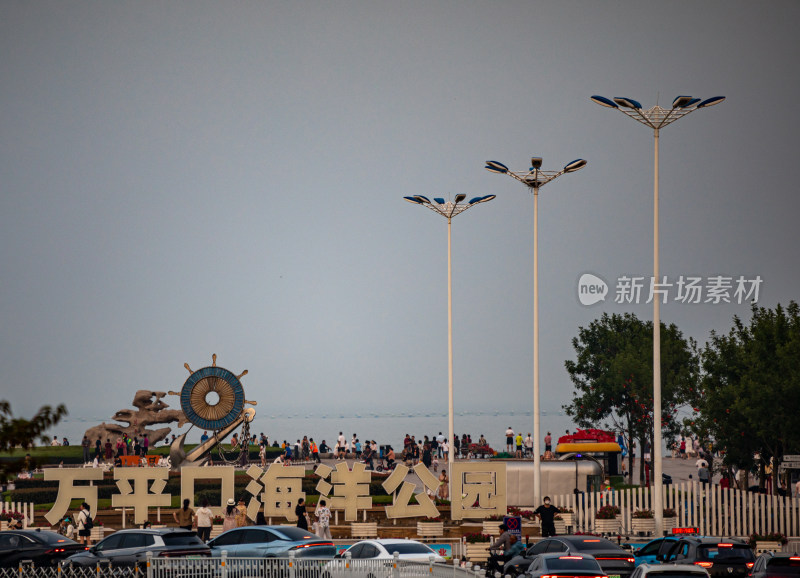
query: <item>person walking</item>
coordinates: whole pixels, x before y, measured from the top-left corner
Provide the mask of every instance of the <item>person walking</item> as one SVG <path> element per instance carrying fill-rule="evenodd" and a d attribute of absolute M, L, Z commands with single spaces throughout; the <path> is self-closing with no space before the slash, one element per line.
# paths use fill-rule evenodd
<path fill-rule="evenodd" d="M 84 464 L 91 462 L 90 453 L 90 441 L 88 437 L 84 434 L 81 445 L 82 445 L 83 456 L 83 460 Z"/>
<path fill-rule="evenodd" d="M 295 508 L 295 513 L 297 517 L 297 527 L 303 529 L 307 531 L 309 529 L 308 524 L 308 519 L 307 515 L 305 502 L 304 498 L 299 498 L 297 504 Z"/>
<path fill-rule="evenodd" d="M 445 500 L 449 499 L 449 479 L 447 475 L 447 471 L 443 469 L 439 477 L 438 498 Z"/>
<path fill-rule="evenodd" d="M 533 442 L 530 431 L 524 441 L 525 449 L 525 457 L 533 457 Z"/>
<path fill-rule="evenodd" d="M 173 512 L 173 517 L 178 527 L 188 530 L 192 530 L 194 519 L 194 515 L 195 513 L 193 509 L 189 507 L 190 500 L 187 498 L 183 500 L 183 507 L 176 512 Z"/>
<path fill-rule="evenodd" d="M 201 507 L 196 510 L 195 515 L 195 521 L 197 529 L 197 535 L 203 542 L 207 542 L 210 538 L 213 522 L 213 511 L 210 509 L 208 499 L 203 498 Z"/>
<path fill-rule="evenodd" d="M 242 527 L 248 525 L 247 512 L 244 496 L 241 496 L 236 507 L 236 527 Z"/>
<path fill-rule="evenodd" d="M 93 523 L 90 513 L 90 508 L 87 502 L 83 502 L 80 507 L 80 511 L 77 517 L 78 542 L 87 546 L 91 546 L 91 530 Z"/>
<path fill-rule="evenodd" d="M 332 539 L 329 524 L 331 513 L 327 507 L 325 499 L 321 499 L 315 512 L 317 519 L 317 534 L 322 538 Z"/>
<path fill-rule="evenodd" d="M 235 502 L 233 498 L 228 498 L 223 519 L 223 532 L 232 529 L 236 527 L 236 515 L 237 511 Z"/>

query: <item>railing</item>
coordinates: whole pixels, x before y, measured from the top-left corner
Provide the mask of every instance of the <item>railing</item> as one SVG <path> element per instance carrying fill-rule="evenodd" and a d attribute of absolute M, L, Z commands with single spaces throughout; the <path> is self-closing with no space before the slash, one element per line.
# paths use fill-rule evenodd
<path fill-rule="evenodd" d="M 673 524 L 679 527 L 697 527 L 701 534 L 723 536 L 748 536 L 754 533 L 764 534 L 777 532 L 789 536 L 800 536 L 800 500 L 739 490 L 694 482 L 667 485 L 663 487 L 663 507 L 674 510 L 676 514 Z M 574 509 L 573 531 L 594 531 L 596 527 L 595 513 L 602 506 L 611 504 L 619 507 L 621 512 L 618 518 L 623 533 L 632 533 L 633 512 L 637 510 L 652 510 L 651 491 L 642 487 L 623 490 L 552 496 L 553 505 Z"/>
<path fill-rule="evenodd" d="M 413 562 L 401 560 L 396 556 L 392 559 L 352 559 L 348 556 L 336 559 L 326 558 L 297 558 L 292 555 L 288 558 L 248 558 L 228 557 L 224 552 L 219 558 L 165 558 L 149 556 L 146 562 L 137 567 L 125 567 L 108 564 L 85 567 L 74 567 L 67 564 L 46 567 L 23 564 L 14 568 L 0 568 L 0 578 L 245 578 L 407 578 L 483 578 L 483 571 L 478 567 L 462 567 L 456 559 L 452 565 L 434 563 L 432 558 L 427 562 Z"/>
<path fill-rule="evenodd" d="M 26 503 L 22 502 L 0 502 L 0 517 L 5 517 L 6 513 L 21 513 L 23 516 L 23 524 L 26 529 L 34 521 L 34 504 L 31 502 Z M 3 523 L 0 527 L 1 528 L 6 530 L 7 524 Z"/>
<path fill-rule="evenodd" d="M 477 567 L 462 567 L 457 561 L 452 565 L 434 563 L 432 556 L 428 562 L 414 562 L 401 560 L 397 555 L 392 559 L 351 559 L 348 554 L 341 558 L 299 558 L 291 555 L 287 558 L 249 558 L 229 557 L 223 552 L 222 557 L 193 559 L 179 558 L 148 558 L 147 578 L 163 578 L 181 576 L 196 578 L 232 578 L 240 576 L 254 577 L 258 576 L 292 578 L 481 578 L 484 573 Z"/>

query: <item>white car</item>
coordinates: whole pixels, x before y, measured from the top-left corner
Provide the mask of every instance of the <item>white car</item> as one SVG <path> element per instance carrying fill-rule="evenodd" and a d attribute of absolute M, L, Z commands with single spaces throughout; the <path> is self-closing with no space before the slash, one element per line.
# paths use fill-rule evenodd
<path fill-rule="evenodd" d="M 372 539 L 357 542 L 342 554 L 337 554 L 336 558 L 327 564 L 323 576 L 327 578 L 380 578 L 392 576 L 394 553 L 397 553 L 400 561 L 427 563 L 432 559 L 436 563 L 445 563 L 445 559 L 437 554 L 428 546 L 415 540 L 397 539 Z M 401 566 L 400 575 L 406 574 Z"/>
<path fill-rule="evenodd" d="M 705 568 L 692 564 L 654 564 L 644 563 L 638 566 L 630 578 L 708 578 L 708 573 Z"/>

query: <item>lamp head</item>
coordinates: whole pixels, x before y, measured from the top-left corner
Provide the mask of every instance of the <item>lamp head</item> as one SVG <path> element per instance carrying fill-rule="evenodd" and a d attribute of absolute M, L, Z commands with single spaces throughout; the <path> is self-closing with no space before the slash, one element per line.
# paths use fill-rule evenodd
<path fill-rule="evenodd" d="M 637 101 L 633 99 L 622 97 L 616 97 L 612 100 L 619 106 L 627 108 L 638 109 L 642 108 L 641 104 Z"/>
<path fill-rule="evenodd" d="M 587 163 L 587 161 L 583 159 L 576 159 L 565 166 L 563 170 L 564 173 L 570 173 L 579 170 L 584 167 Z"/>
<path fill-rule="evenodd" d="M 697 105 L 697 108 L 703 108 L 715 105 L 720 103 L 725 100 L 726 97 L 722 96 L 716 96 L 705 100 Z"/>
<path fill-rule="evenodd" d="M 531 160 L 531 170 L 538 169 L 536 170 L 541 169 L 542 164 L 543 160 L 541 157 L 532 157 Z"/>
<path fill-rule="evenodd" d="M 462 201 L 466 198 L 466 194 L 462 194 L 457 194 L 454 201 L 456 204 Z"/>
<path fill-rule="evenodd" d="M 505 174 L 509 172 L 508 167 L 501 163 L 496 161 L 486 161 L 485 169 L 496 173 Z"/>
<path fill-rule="evenodd" d="M 605 97 L 597 95 L 593 95 L 591 98 L 592 101 L 602 106 L 610 108 L 618 108 L 617 104 L 616 104 L 611 100 Z"/>
<path fill-rule="evenodd" d="M 674 99 L 672 104 L 672 108 L 684 108 L 690 105 L 690 104 L 693 99 L 691 96 L 679 96 Z"/>

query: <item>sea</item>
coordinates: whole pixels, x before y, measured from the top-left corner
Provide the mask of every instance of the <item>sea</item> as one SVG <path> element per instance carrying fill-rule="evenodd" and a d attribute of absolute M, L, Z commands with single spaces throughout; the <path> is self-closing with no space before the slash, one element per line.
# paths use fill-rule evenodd
<path fill-rule="evenodd" d="M 324 439 L 329 445 L 335 442 L 341 430 L 349 441 L 354 434 L 359 440 L 374 440 L 380 445 L 388 444 L 400 448 L 406 434 L 414 435 L 420 441 L 425 435 L 432 437 L 442 432 L 447 436 L 448 426 L 448 413 L 416 412 L 380 413 L 376 412 L 294 413 L 287 414 L 273 413 L 269 415 L 259 414 L 257 409 L 256 417 L 249 427 L 251 433 L 260 437 L 262 432 L 273 442 L 293 442 L 306 436 L 313 438 L 319 445 Z M 465 433 L 469 434 L 474 442 L 483 434 L 492 448 L 500 451 L 505 448 L 505 431 L 509 427 L 525 436 L 533 431 L 533 412 L 473 411 L 455 412 L 454 421 L 455 433 L 460 436 Z M 69 416 L 47 433 L 51 440 L 54 434 L 61 440 L 66 436 L 71 444 L 79 444 L 86 430 L 102 422 L 113 423 L 111 417 L 93 416 Z M 540 419 L 542 440 L 547 432 L 551 432 L 555 441 L 568 430 L 574 431 L 576 427 L 565 413 L 559 410 L 543 411 Z M 173 427 L 173 433 L 177 436 L 187 431 L 187 443 L 198 443 L 203 432 L 196 427 L 188 425 L 181 428 Z"/>

